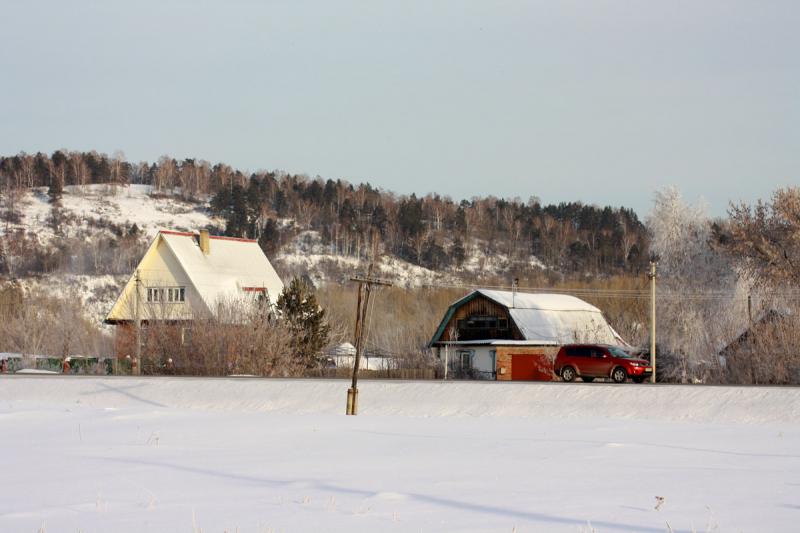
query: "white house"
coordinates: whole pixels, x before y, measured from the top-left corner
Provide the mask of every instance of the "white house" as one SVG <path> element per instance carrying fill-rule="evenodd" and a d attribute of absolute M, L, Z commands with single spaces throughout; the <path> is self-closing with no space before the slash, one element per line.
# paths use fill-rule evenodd
<path fill-rule="evenodd" d="M 400 363 L 396 357 L 390 355 L 374 352 L 369 350 L 365 350 L 361 357 L 359 367 L 361 370 L 384 371 L 394 370 L 399 367 Z M 335 347 L 328 355 L 331 364 L 338 368 L 353 369 L 355 361 L 356 349 L 350 342 L 345 342 Z"/>
<path fill-rule="evenodd" d="M 217 317 L 227 303 L 264 298 L 270 304 L 274 305 L 283 289 L 283 283 L 256 241 L 252 240 L 209 235 L 207 231 L 193 233 L 161 230 L 155 237 L 117 299 L 106 319 L 105 323 L 117 325 L 118 354 L 125 350 L 120 344 L 120 333 L 139 321 L 145 324 L 156 322 L 183 323 L 199 318 Z"/>

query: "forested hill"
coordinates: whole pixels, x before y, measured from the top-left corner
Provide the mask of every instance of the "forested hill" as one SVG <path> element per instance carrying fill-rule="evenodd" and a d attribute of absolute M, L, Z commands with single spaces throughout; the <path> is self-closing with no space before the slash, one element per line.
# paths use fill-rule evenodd
<path fill-rule="evenodd" d="M 631 209 L 588 205 L 577 202 L 543 205 L 535 197 L 528 200 L 488 197 L 456 200 L 436 194 L 403 196 L 365 184 L 279 172 L 261 171 L 249 174 L 220 163 L 214 164 L 198 159 L 178 160 L 164 156 L 156 162 L 129 162 L 120 154 L 57 151 L 52 154 L 21 154 L 0 158 L 0 193 L 4 221 L 19 219 L 21 206 L 16 203 L 23 189 L 44 186 L 56 206 L 65 186 L 103 183 L 152 185 L 154 195 L 176 196 L 187 202 L 208 203 L 209 209 L 224 220 L 227 235 L 256 238 L 270 255 L 305 232 L 312 232 L 318 248 L 331 255 L 361 257 L 369 253 L 365 244 L 372 232 L 379 234 L 385 253 L 433 270 L 457 271 L 466 264 L 474 265 L 487 258 L 501 258 L 507 272 L 539 266 L 562 274 L 610 274 L 640 271 L 646 261 L 647 239 L 645 227 Z"/>

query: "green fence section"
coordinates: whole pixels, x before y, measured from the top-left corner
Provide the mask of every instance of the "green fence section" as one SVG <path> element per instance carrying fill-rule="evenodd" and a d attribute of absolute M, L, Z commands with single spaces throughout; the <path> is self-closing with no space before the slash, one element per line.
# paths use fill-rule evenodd
<path fill-rule="evenodd" d="M 140 373 L 135 371 L 133 360 L 129 358 L 77 356 L 70 356 L 67 361 L 68 365 L 64 365 L 64 359 L 55 357 L 12 354 L 0 354 L 0 359 L 5 361 L 5 372 L 10 374 L 26 370 L 60 374 L 83 375 L 131 375 L 135 373 L 146 375 L 201 375 L 180 367 L 158 363 L 148 359 L 142 362 Z M 440 378 L 435 368 L 388 368 L 379 370 L 363 369 L 359 371 L 359 378 L 370 379 L 390 379 L 423 380 Z M 327 367 L 307 370 L 297 377 L 316 378 L 331 378 L 346 379 L 352 377 L 352 368 Z M 217 375 L 226 375 L 223 372 Z"/>
<path fill-rule="evenodd" d="M 24 355 L 5 355 L 1 358 L 5 361 L 5 372 L 14 373 L 24 370 L 28 370 L 85 375 L 112 375 L 123 370 L 127 362 L 127 373 L 130 374 L 130 363 L 123 360 L 107 357 L 71 356 L 68 360 L 68 365 L 64 365 L 64 359 L 55 357 Z"/>

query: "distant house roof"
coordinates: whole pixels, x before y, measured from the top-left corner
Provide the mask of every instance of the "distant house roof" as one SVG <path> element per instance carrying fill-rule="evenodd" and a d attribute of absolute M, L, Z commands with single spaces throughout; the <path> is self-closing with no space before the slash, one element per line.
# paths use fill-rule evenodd
<path fill-rule="evenodd" d="M 777 323 L 792 316 L 792 312 L 788 309 L 770 308 L 758 314 L 754 320 L 743 328 L 734 336 L 732 340 L 725 345 L 718 351 L 718 355 L 724 356 L 731 355 L 739 348 L 745 345 L 755 336 L 763 332 L 768 325 Z"/>
<path fill-rule="evenodd" d="M 483 296 L 506 308 L 509 315 L 526 342 L 530 343 L 539 342 L 543 345 L 563 344 L 575 342 L 586 342 L 608 344 L 627 344 L 607 322 L 598 308 L 576 297 L 562 294 L 532 293 L 478 289 L 453 303 L 449 308 L 430 344 L 438 343 L 446 326 L 458 307 L 479 296 Z M 497 340 L 498 343 L 508 343 L 512 341 Z"/>
<path fill-rule="evenodd" d="M 159 247 L 172 256 L 167 264 L 187 279 L 198 298 L 193 303 L 213 315 L 218 304 L 246 294 L 262 293 L 267 295 L 270 302 L 275 303 L 283 289 L 283 283 L 256 240 L 216 236 L 210 236 L 208 254 L 202 251 L 199 244 L 199 236 L 193 233 L 162 230 L 155 237 L 137 268 L 143 268 L 149 256 L 156 254 Z M 133 290 L 134 276 L 131 277 L 105 321 L 110 323 L 132 319 L 126 301 Z M 156 273 L 150 278 L 159 278 Z"/>

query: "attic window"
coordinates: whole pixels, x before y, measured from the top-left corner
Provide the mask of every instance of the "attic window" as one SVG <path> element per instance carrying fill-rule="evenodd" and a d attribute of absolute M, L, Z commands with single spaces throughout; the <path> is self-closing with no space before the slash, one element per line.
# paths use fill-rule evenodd
<path fill-rule="evenodd" d="M 164 288 L 148 288 L 147 291 L 146 298 L 148 303 L 156 303 L 160 302 L 173 303 L 180 303 L 185 301 L 185 287 L 166 287 Z"/>
<path fill-rule="evenodd" d="M 457 320 L 458 340 L 470 340 L 494 338 L 496 339 L 511 338 L 512 333 L 509 327 L 509 320 L 504 317 L 488 315 L 475 315 Z"/>
<path fill-rule="evenodd" d="M 466 319 L 459 320 L 458 323 L 460 329 L 499 329 L 504 330 L 508 328 L 508 319 L 491 316 L 474 316 Z"/>

